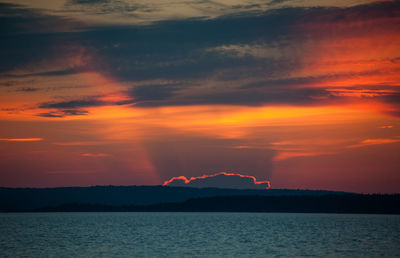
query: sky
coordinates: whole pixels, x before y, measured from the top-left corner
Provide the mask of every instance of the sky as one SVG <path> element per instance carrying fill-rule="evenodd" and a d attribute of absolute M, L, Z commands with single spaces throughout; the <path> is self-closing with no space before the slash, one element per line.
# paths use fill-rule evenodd
<path fill-rule="evenodd" d="M 188 180 L 206 175 L 247 175 L 241 178 L 270 183 L 271 188 L 318 189 L 370 193 L 400 193 L 400 2 L 363 0 L 316 1 L 294 0 L 184 0 L 167 1 L 163 0 L 0 0 L 0 187 L 48 187 L 104 185 L 159 185 L 176 177 Z"/>

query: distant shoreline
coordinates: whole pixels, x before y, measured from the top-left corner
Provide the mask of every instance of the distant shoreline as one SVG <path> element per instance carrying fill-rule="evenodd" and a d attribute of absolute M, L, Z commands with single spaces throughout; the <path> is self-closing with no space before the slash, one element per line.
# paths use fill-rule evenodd
<path fill-rule="evenodd" d="M 130 195 L 126 196 L 126 192 L 122 191 L 122 195 L 119 188 L 106 188 L 93 192 L 89 189 L 83 193 L 72 189 L 57 196 L 52 191 L 52 195 L 45 191 L 45 195 L 38 194 L 40 190 L 29 192 L 15 190 L 13 195 L 9 194 L 7 203 L 7 192 L 0 188 L 0 212 L 239 212 L 262 213 L 306 213 L 383 214 L 400 214 L 400 194 L 359 194 L 328 192 L 321 193 L 307 192 L 292 192 L 288 190 L 278 193 L 263 191 L 251 191 L 214 189 L 172 188 L 174 187 L 160 188 L 134 188 L 130 188 Z M 177 198 L 177 194 L 185 195 L 184 200 Z M 120 195 L 127 197 L 126 201 L 119 199 Z M 40 197 L 48 197 L 41 201 Z M 142 198 L 141 203 L 137 199 Z M 114 193 L 118 190 L 118 194 Z"/>

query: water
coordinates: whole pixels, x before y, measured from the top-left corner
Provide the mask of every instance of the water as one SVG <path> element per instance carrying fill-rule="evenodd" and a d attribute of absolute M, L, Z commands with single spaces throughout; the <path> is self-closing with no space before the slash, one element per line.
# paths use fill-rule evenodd
<path fill-rule="evenodd" d="M 22 213 L 20 214 L 0 214 L 0 257 L 7 257 L 56 257 L 164 257 L 250 257 L 285 256 L 378 257 L 387 257 L 400 256 L 400 216 L 394 215 L 316 214 L 243 213 Z"/>

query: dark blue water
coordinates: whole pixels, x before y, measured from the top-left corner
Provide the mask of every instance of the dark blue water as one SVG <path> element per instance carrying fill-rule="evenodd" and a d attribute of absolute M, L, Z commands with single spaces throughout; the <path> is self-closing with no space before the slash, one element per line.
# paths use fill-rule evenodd
<path fill-rule="evenodd" d="M 19 214 L 0 214 L 0 257 L 42 257 L 46 256 L 69 257 L 77 256 L 84 257 L 129 257 L 241 257 L 290 256 L 316 256 L 389 257 L 400 256 L 400 216 L 390 215 L 314 214 L 245 213 L 23 213 Z"/>

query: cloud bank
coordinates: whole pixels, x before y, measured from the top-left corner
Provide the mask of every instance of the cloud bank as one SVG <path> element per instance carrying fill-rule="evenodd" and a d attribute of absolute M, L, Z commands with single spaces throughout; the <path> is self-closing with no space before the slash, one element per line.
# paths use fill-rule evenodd
<path fill-rule="evenodd" d="M 189 179 L 183 176 L 174 177 L 164 182 L 162 186 L 185 186 L 201 188 L 213 187 L 218 188 L 246 189 L 268 189 L 270 186 L 270 182 L 266 180 L 264 181 L 259 181 L 253 176 L 231 173 L 221 172 L 216 174 L 204 175 L 197 177 L 192 177 Z"/>
<path fill-rule="evenodd" d="M 320 3 L 312 8 L 306 8 L 310 3 L 294 1 L 256 1 L 248 5 L 217 5 L 213 2 L 194 1 L 183 9 L 191 8 L 192 4 L 209 6 L 206 10 L 219 8 L 232 10 L 237 15 L 226 15 L 232 12 L 218 12 L 207 19 L 197 13 L 189 18 L 172 19 L 160 14 L 157 10 L 166 8 L 155 1 L 131 2 L 106 0 L 68 0 L 65 6 L 76 11 L 96 14 L 115 13 L 128 13 L 146 10 L 157 16 L 158 22 L 148 22 L 108 25 L 98 21 L 96 26 L 70 18 L 62 18 L 55 13 L 13 4 L 0 4 L 0 21 L 5 24 L 0 30 L 3 36 L 0 51 L 3 58 L 0 62 L 0 85 L 34 93 L 32 83 L 27 84 L 23 79 L 35 80 L 35 88 L 38 95 L 46 89 L 40 86 L 53 78 L 55 82 L 46 85 L 59 93 L 49 98 L 33 104 L 38 108 L 36 116 L 47 118 L 61 118 L 77 115 L 90 115 L 85 108 L 132 104 L 136 107 L 148 107 L 207 105 L 232 105 L 251 106 L 274 105 L 330 105 L 341 101 L 368 102 L 372 100 L 384 104 L 385 113 L 395 116 L 399 116 L 399 47 L 398 26 L 400 10 L 400 2 L 373 2 L 359 1 L 360 5 L 335 2 Z M 114 102 L 101 100 L 98 94 L 116 94 L 125 96 L 125 102 Z M 118 86 L 98 80 L 99 76 L 113 80 Z M 72 85 L 81 87 L 64 93 L 65 88 Z M 287 7 L 270 10 L 270 6 L 283 4 Z M 63 111 L 64 109 L 77 109 L 76 113 Z M 89 92 L 82 98 L 83 89 Z M 89 89 L 100 88 L 97 92 Z M 58 95 L 66 96 L 59 100 Z M 148 16 L 146 21 L 154 20 Z"/>

